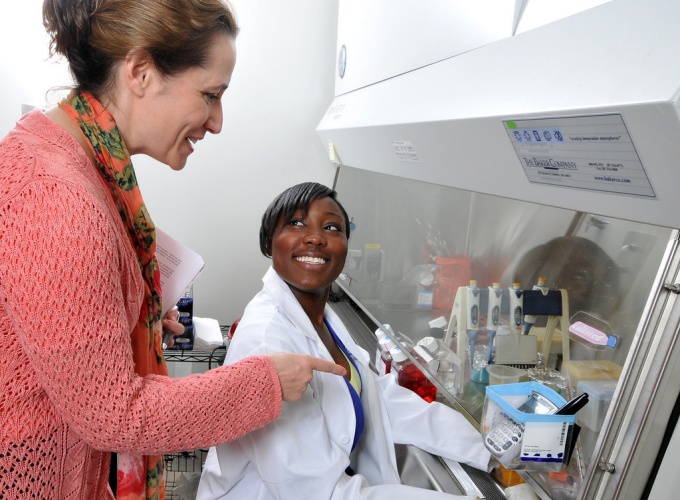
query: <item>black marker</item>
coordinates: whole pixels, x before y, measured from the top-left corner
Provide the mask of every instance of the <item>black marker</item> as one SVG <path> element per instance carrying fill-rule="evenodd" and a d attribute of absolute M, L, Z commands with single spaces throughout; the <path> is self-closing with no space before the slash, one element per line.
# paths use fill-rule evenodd
<path fill-rule="evenodd" d="M 568 402 L 554 413 L 556 415 L 574 415 L 584 406 L 588 403 L 589 396 L 588 393 L 583 393 Z"/>

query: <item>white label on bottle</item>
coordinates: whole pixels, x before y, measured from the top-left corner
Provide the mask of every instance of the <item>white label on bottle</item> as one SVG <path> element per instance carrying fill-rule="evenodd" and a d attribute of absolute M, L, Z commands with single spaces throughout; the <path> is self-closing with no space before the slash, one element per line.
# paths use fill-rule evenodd
<path fill-rule="evenodd" d="M 433 356 L 428 353 L 426 349 L 419 345 L 416 345 L 414 349 L 426 363 L 429 363 L 434 359 Z"/>
<path fill-rule="evenodd" d="M 417 308 L 431 308 L 433 301 L 433 292 L 429 290 L 419 290 L 417 297 Z"/>

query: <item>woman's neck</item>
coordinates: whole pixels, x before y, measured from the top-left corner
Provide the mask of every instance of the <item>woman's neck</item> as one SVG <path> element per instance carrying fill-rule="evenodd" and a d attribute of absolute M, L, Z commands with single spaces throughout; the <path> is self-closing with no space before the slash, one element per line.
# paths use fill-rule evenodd
<path fill-rule="evenodd" d="M 305 312 L 316 329 L 323 327 L 324 312 L 330 288 L 324 293 L 315 293 L 313 294 L 307 293 L 291 288 L 298 301 Z"/>

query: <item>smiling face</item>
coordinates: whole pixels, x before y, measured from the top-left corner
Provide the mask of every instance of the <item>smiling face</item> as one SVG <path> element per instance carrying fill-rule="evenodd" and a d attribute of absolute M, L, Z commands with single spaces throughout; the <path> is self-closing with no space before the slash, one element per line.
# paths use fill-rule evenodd
<path fill-rule="evenodd" d="M 234 38 L 225 34 L 217 34 L 211 47 L 207 64 L 202 67 L 192 67 L 174 76 L 164 78 L 155 72 L 143 98 L 137 102 L 136 117 L 134 133 L 125 139 L 131 154 L 142 153 L 168 165 L 175 170 L 181 170 L 185 165 L 189 155 L 194 151 L 195 143 L 203 138 L 207 132 L 217 134 L 221 131 L 223 118 L 221 99 L 230 82 L 236 59 Z"/>
<path fill-rule="evenodd" d="M 344 267 L 348 246 L 346 231 L 346 221 L 339 204 L 329 197 L 323 197 L 312 202 L 306 215 L 302 209 L 297 209 L 289 220 L 280 219 L 272 240 L 272 264 L 277 273 L 289 286 L 299 300 L 304 297 L 316 296 L 325 300 L 331 284 L 339 275 Z"/>

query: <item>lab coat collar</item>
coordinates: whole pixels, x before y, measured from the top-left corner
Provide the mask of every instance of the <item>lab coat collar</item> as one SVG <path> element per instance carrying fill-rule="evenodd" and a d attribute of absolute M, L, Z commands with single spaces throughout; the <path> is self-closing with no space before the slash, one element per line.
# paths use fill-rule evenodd
<path fill-rule="evenodd" d="M 298 332 L 307 337 L 316 341 L 318 337 L 310 320 L 297 299 L 286 282 L 281 279 L 271 265 L 262 280 L 264 285 L 264 289 L 273 296 L 280 298 L 280 312 L 284 314 L 295 326 Z"/>
<path fill-rule="evenodd" d="M 281 310 L 295 326 L 298 332 L 316 342 L 319 340 L 318 336 L 309 318 L 286 282 L 281 279 L 271 265 L 262 280 L 266 291 L 274 296 L 281 298 Z M 355 357 L 361 360 L 362 364 L 367 365 L 370 357 L 367 352 L 359 347 L 352 339 L 341 321 L 337 315 L 327 303 L 325 308 L 324 315 L 339 338 Z"/>

